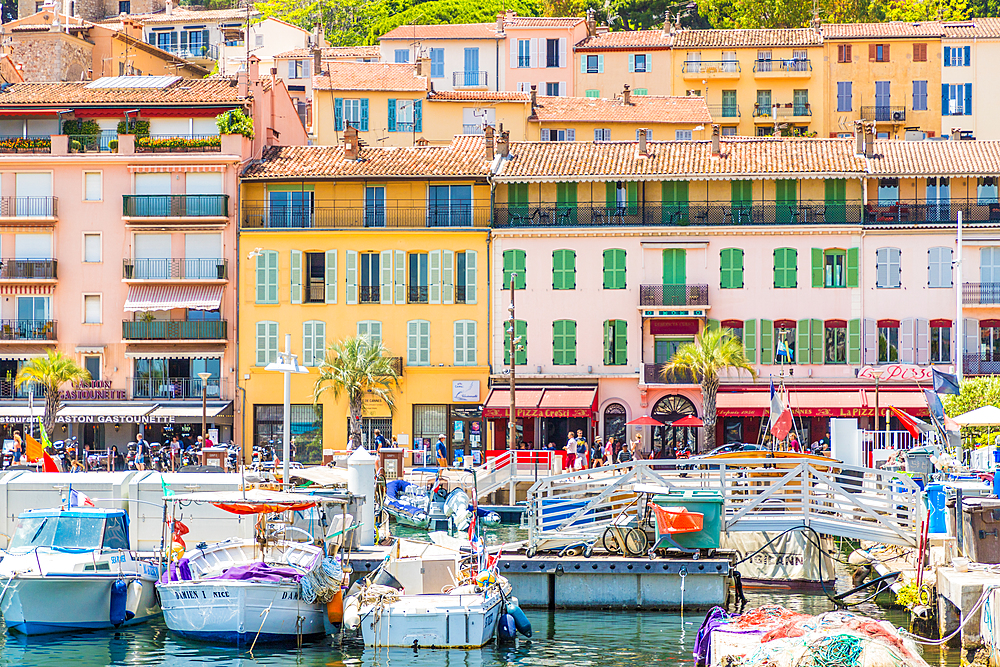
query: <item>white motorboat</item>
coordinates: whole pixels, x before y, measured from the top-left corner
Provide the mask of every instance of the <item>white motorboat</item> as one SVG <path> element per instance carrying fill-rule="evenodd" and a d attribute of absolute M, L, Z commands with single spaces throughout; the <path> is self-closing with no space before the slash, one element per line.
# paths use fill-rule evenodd
<path fill-rule="evenodd" d="M 137 559 L 129 548 L 128 523 L 124 510 L 76 507 L 68 509 L 31 510 L 21 514 L 7 550 L 0 553 L 0 606 L 7 628 L 16 633 L 34 635 L 86 629 L 114 628 L 144 622 L 159 614 L 154 588 L 158 572 L 155 564 Z"/>

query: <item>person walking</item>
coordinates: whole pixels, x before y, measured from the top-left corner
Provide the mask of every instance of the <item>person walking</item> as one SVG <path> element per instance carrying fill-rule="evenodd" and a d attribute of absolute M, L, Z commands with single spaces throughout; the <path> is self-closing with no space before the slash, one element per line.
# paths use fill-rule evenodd
<path fill-rule="evenodd" d="M 148 451 L 148 443 L 143 439 L 143 435 L 140 431 L 137 435 L 136 446 L 136 452 L 135 461 L 137 470 L 142 471 L 146 471 L 146 455 Z"/>
<path fill-rule="evenodd" d="M 439 467 L 448 467 L 448 454 L 447 450 L 446 437 L 444 434 L 439 434 L 435 449 L 435 453 L 437 461 Z"/>
<path fill-rule="evenodd" d="M 576 462 L 575 469 L 580 470 L 588 468 L 587 462 L 589 449 L 583 430 L 578 430 L 576 438 Z"/>
<path fill-rule="evenodd" d="M 13 464 L 16 465 L 20 463 L 21 455 L 24 450 L 24 445 L 19 431 L 15 430 L 13 434 L 14 448 L 12 460 Z"/>
<path fill-rule="evenodd" d="M 644 458 L 644 451 L 642 448 L 642 437 L 641 433 L 636 433 L 635 437 L 630 444 L 631 454 L 631 458 L 628 460 L 638 460 Z"/>
<path fill-rule="evenodd" d="M 576 457 L 576 443 L 575 432 L 571 430 L 568 434 L 567 443 L 565 449 L 566 454 L 565 463 L 565 470 L 569 471 L 575 469 Z"/>
<path fill-rule="evenodd" d="M 604 461 L 604 447 L 601 436 L 595 436 L 590 455 L 590 468 L 594 468 L 602 466 Z"/>
<path fill-rule="evenodd" d="M 382 451 L 380 450 L 387 446 L 385 437 L 381 434 L 379 429 L 374 429 L 372 441 L 376 452 Z"/>

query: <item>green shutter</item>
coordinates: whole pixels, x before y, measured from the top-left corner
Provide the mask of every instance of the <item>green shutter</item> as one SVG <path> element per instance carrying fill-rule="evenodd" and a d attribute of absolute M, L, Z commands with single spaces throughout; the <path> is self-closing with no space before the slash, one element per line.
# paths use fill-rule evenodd
<path fill-rule="evenodd" d="M 861 360 L 861 319 L 853 319 L 848 321 L 848 363 L 854 365 L 860 364 Z"/>
<path fill-rule="evenodd" d="M 662 251 L 663 263 L 663 285 L 686 285 L 686 249 L 680 249 L 665 249 Z"/>
<path fill-rule="evenodd" d="M 553 274 L 552 278 L 554 290 L 570 290 L 575 289 L 575 251 L 566 249 L 562 249 L 553 251 Z"/>
<path fill-rule="evenodd" d="M 575 224 L 576 220 L 577 204 L 577 183 L 573 182 L 569 183 L 557 183 L 557 217 L 556 224 Z"/>
<path fill-rule="evenodd" d="M 627 202 L 627 213 L 630 215 L 635 215 L 638 211 L 638 182 L 629 182 L 626 184 Z"/>
<path fill-rule="evenodd" d="M 846 284 L 848 288 L 855 288 L 859 287 L 859 247 L 847 248 L 846 255 Z"/>
<path fill-rule="evenodd" d="M 685 181 L 663 181 L 661 185 L 662 197 L 662 219 L 665 224 L 686 225 L 689 221 L 689 183 Z"/>
<path fill-rule="evenodd" d="M 731 183 L 731 197 L 733 206 L 744 206 L 752 204 L 753 199 L 752 192 L 753 181 L 749 180 L 733 180 Z"/>
<path fill-rule="evenodd" d="M 832 223 L 842 223 L 846 222 L 846 179 L 826 179 L 825 184 L 825 221 Z"/>
<path fill-rule="evenodd" d="M 604 365 L 612 365 L 614 361 L 614 335 L 613 324 L 614 320 L 607 320 L 603 322 L 604 332 L 603 338 L 604 356 Z"/>
<path fill-rule="evenodd" d="M 256 323 L 257 334 L 256 339 L 256 366 L 261 367 L 268 365 L 267 342 L 267 328 L 268 322 L 262 321 Z"/>
<path fill-rule="evenodd" d="M 822 288 L 824 285 L 824 250 L 821 248 L 811 248 L 812 268 L 811 274 L 812 278 L 812 288 Z"/>
<path fill-rule="evenodd" d="M 738 289 L 743 288 L 744 284 L 743 271 L 743 265 L 744 251 L 739 248 L 725 248 L 720 251 L 721 279 L 720 283 L 722 289 Z"/>
<path fill-rule="evenodd" d="M 720 321 L 715 319 L 707 319 L 705 328 L 706 330 L 713 329 L 720 329 Z"/>
<path fill-rule="evenodd" d="M 613 209 L 617 207 L 617 184 L 613 181 L 608 181 L 606 184 L 606 208 Z"/>
<path fill-rule="evenodd" d="M 811 332 L 811 363 L 818 365 L 824 363 L 824 325 L 822 320 L 816 319 L 812 319 L 810 324 Z"/>
<path fill-rule="evenodd" d="M 810 345 L 811 341 L 810 330 L 810 319 L 804 319 L 797 322 L 796 335 L 796 351 L 795 361 L 800 364 L 810 364 Z"/>
<path fill-rule="evenodd" d="M 527 324 L 525 320 L 515 320 L 515 337 L 521 340 L 516 344 L 517 348 L 515 356 L 516 365 L 525 365 L 527 361 L 527 343 L 526 336 Z M 504 320 L 504 361 L 505 365 L 510 365 L 510 320 Z"/>
<path fill-rule="evenodd" d="M 743 339 L 745 356 L 750 363 L 757 363 L 757 320 L 753 319 L 744 321 Z"/>
<path fill-rule="evenodd" d="M 773 324 L 773 320 L 760 319 L 760 346 L 761 354 L 760 363 L 763 365 L 769 365 L 773 364 L 775 354 Z"/>
<path fill-rule="evenodd" d="M 503 251 L 503 289 L 510 289 L 511 274 L 516 272 L 515 289 L 525 289 L 525 251 L 517 249 Z"/>
<path fill-rule="evenodd" d="M 792 212 L 796 206 L 797 196 L 797 181 L 793 179 L 779 179 L 775 181 L 775 187 L 776 223 L 781 224 L 786 224 L 798 221 Z"/>
<path fill-rule="evenodd" d="M 603 252 L 603 289 L 626 289 L 626 251 L 623 249 L 608 249 Z"/>
<path fill-rule="evenodd" d="M 553 365 L 576 365 L 576 322 L 572 320 L 557 320 L 553 322 Z"/>
<path fill-rule="evenodd" d="M 773 251 L 774 263 L 774 288 L 793 288 L 797 287 L 797 250 L 792 248 L 778 248 Z"/>
<path fill-rule="evenodd" d="M 624 320 L 616 320 L 614 323 L 614 349 L 615 365 L 627 365 L 627 322 Z"/>

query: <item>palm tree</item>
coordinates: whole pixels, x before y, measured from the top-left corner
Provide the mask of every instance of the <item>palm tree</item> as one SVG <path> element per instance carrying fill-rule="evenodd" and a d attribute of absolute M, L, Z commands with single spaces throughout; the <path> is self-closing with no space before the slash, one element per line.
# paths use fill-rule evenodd
<path fill-rule="evenodd" d="M 56 416 L 61 406 L 60 389 L 66 382 L 76 386 L 91 379 L 90 373 L 79 365 L 70 357 L 54 349 L 49 349 L 46 357 L 34 358 L 19 369 L 14 382 L 19 387 L 30 382 L 45 392 L 45 409 L 43 419 L 43 425 L 48 433 L 54 433 Z"/>
<path fill-rule="evenodd" d="M 704 330 L 694 342 L 685 344 L 678 348 L 671 360 L 661 368 L 661 375 L 666 381 L 672 372 L 685 371 L 699 377 L 704 401 L 703 413 L 706 441 L 706 451 L 711 451 L 716 446 L 716 399 L 719 383 L 719 374 L 722 370 L 731 368 L 748 371 L 752 377 L 756 377 L 756 372 L 746 357 L 742 342 L 734 336 L 731 330 L 712 327 Z"/>
<path fill-rule="evenodd" d="M 332 390 L 335 399 L 345 394 L 349 404 L 350 417 L 350 439 L 354 449 L 361 445 L 361 419 L 363 412 L 363 400 L 366 394 L 371 394 L 381 399 L 392 413 L 395 407 L 393 391 L 399 388 L 399 373 L 392 358 L 381 341 L 371 341 L 368 336 L 356 336 L 331 345 L 325 358 L 319 366 L 319 375 L 314 386 L 314 404 L 318 404 L 321 397 L 325 392 Z"/>

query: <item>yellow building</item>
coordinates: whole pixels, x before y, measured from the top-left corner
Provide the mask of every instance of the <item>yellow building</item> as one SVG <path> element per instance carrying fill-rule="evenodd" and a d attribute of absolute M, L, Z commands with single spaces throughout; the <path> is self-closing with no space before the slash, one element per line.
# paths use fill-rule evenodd
<path fill-rule="evenodd" d="M 491 205 L 486 154 L 480 137 L 462 137 L 454 145 L 399 148 L 287 147 L 269 149 L 244 173 L 240 237 L 240 376 L 246 399 L 246 430 L 255 443 L 280 442 L 282 375 L 264 370 L 291 333 L 293 350 L 310 374 L 292 376 L 292 432 L 297 435 L 300 461 L 347 448 L 348 404 L 328 393 L 314 410 L 313 388 L 324 352 L 331 344 L 363 333 L 380 340 L 397 360 L 402 377 L 393 414 L 378 400 L 366 401 L 363 429 L 367 443 L 376 428 L 409 451 L 414 443 L 432 445 L 440 434 L 446 435 L 451 452 L 480 451 L 485 443 L 481 406 L 488 379 L 488 240 Z M 304 445 L 315 445 L 306 455 Z"/>
<path fill-rule="evenodd" d="M 623 85 L 628 84 L 635 95 L 673 95 L 672 78 L 669 74 L 672 62 L 670 49 L 672 38 L 670 33 L 661 29 L 650 30 L 606 32 L 599 29 L 596 33 L 584 39 L 574 47 L 575 65 L 575 91 L 582 96 L 598 98 L 615 96 L 621 92 Z"/>
<path fill-rule="evenodd" d="M 925 131 L 931 136 L 940 129 L 942 71 L 941 48 L 942 24 L 938 22 L 893 22 L 866 24 L 823 24 L 825 98 L 822 107 L 825 111 L 820 130 L 824 136 L 846 136 L 853 131 L 853 120 L 875 121 L 879 138 L 904 138 L 904 129 L 912 127 Z"/>

